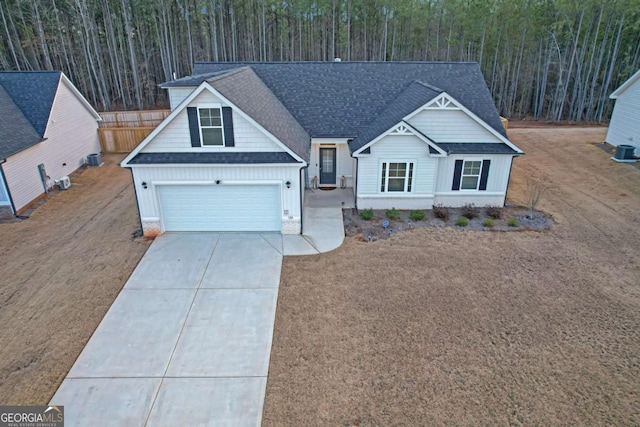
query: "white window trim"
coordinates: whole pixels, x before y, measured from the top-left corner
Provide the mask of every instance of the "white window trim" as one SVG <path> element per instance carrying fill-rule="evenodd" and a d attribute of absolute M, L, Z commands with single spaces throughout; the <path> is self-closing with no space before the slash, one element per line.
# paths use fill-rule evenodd
<path fill-rule="evenodd" d="M 198 122 L 198 126 L 200 138 L 200 143 L 202 148 L 212 148 L 217 149 L 226 147 L 224 127 L 224 120 L 222 110 L 222 105 L 219 103 L 205 103 L 203 104 L 197 104 Z M 210 128 L 215 129 L 220 128 L 222 136 L 222 145 L 205 145 L 202 133 L 203 126 L 201 125 L 200 114 L 200 109 L 213 109 L 216 108 L 220 110 L 220 114 L 221 126 L 205 126 L 205 128 Z"/>
<path fill-rule="evenodd" d="M 414 193 L 415 189 L 416 176 L 417 164 L 417 160 L 413 159 L 387 159 L 383 160 L 380 160 L 379 165 L 378 182 L 377 186 L 379 194 L 393 194 L 397 195 Z M 405 176 L 404 189 L 402 192 L 398 191 L 388 191 L 389 173 L 389 163 L 404 163 L 407 164 Z M 381 184 L 383 165 L 387 163 L 385 181 L 385 190 L 381 191 Z M 407 191 L 408 187 L 409 169 L 409 164 L 413 164 L 412 175 L 412 187 L 411 191 Z"/>
<path fill-rule="evenodd" d="M 470 192 L 479 191 L 480 182 L 483 170 L 483 160 L 485 159 L 479 158 L 464 158 L 460 177 L 460 187 L 459 191 Z M 478 177 L 476 184 L 476 189 L 463 189 L 462 186 L 463 178 L 466 176 L 475 176 L 477 175 L 464 175 L 464 167 L 466 162 L 480 162 L 480 168 L 479 172 L 477 176 Z"/>

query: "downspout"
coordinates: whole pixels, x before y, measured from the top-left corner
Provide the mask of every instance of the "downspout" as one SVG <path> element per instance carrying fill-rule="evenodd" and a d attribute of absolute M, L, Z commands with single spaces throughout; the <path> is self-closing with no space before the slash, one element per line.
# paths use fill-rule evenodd
<path fill-rule="evenodd" d="M 24 217 L 18 215 L 15 206 L 10 190 L 8 186 L 6 176 L 3 169 L 2 164 L 6 163 L 6 158 L 0 160 L 0 174 L 2 178 L 2 182 L 4 183 L 4 186 L 8 196 L 13 215 L 17 218 L 23 219 Z"/>
<path fill-rule="evenodd" d="M 132 168 L 128 167 L 131 173 L 134 191 L 135 199 L 136 201 L 136 205 L 139 217 L 139 223 L 141 236 L 143 236 L 144 232 L 141 219 L 141 213 L 139 204 L 139 200 L 137 194 L 137 189 L 135 179 Z"/>
<path fill-rule="evenodd" d="M 306 182 L 303 182 L 303 176 L 302 172 L 303 170 L 308 168 L 309 167 L 309 163 L 307 163 L 306 166 L 301 167 L 299 171 L 300 188 L 300 192 L 301 190 L 299 201 L 300 199 L 300 225 L 301 223 L 300 233 L 302 236 L 303 232 L 303 204 L 304 194 Z"/>
<path fill-rule="evenodd" d="M 506 205 L 507 196 L 509 188 L 511 174 L 513 165 L 513 161 L 518 157 L 524 153 L 520 154 L 514 155 L 512 157 L 512 162 L 511 162 L 509 171 L 507 183 L 507 187 L 505 192 L 505 196 L 503 204 L 503 207 L 507 206 Z"/>

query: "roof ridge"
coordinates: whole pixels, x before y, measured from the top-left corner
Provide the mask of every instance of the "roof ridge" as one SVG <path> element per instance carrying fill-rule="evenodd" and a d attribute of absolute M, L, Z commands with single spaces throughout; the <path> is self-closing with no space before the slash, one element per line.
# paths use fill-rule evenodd
<path fill-rule="evenodd" d="M 479 64 L 475 61 L 343 61 L 336 61 L 328 60 L 326 61 L 232 61 L 228 62 L 204 61 L 195 61 L 194 64 L 220 64 L 229 65 L 238 64 L 257 65 L 255 64 L 264 65 L 300 64 L 404 64 L 408 65 L 427 64 L 440 64 L 445 65 L 454 64 L 458 65 L 469 64 Z"/>
<path fill-rule="evenodd" d="M 414 80 L 412 81 L 434 91 L 442 93 L 446 91 L 438 87 L 422 81 L 420 80 Z"/>
<path fill-rule="evenodd" d="M 208 83 L 220 80 L 248 70 L 251 70 L 251 67 L 247 66 L 242 66 L 244 67 L 234 68 L 229 70 L 225 70 L 225 72 L 218 74 L 215 75 L 210 78 L 205 79 Z"/>

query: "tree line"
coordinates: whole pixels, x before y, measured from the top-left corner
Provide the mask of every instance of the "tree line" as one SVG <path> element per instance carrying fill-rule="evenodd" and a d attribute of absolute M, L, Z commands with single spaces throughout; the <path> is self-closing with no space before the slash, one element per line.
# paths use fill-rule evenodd
<path fill-rule="evenodd" d="M 229 0 L 5 0 L 0 3 L 0 68 L 7 70 L 63 70 L 98 110 L 137 109 L 163 107 L 167 105 L 166 95 L 156 87 L 159 83 L 190 74 L 194 61 L 330 61 L 338 57 L 346 61 L 474 61 L 479 63 L 500 113 L 505 117 L 598 122 L 608 120 L 613 105 L 607 96 L 640 67 L 640 0 Z"/>

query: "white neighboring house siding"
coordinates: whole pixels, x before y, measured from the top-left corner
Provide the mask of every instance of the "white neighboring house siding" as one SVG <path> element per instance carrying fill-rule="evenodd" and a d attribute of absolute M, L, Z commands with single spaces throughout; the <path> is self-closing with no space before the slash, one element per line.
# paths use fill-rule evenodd
<path fill-rule="evenodd" d="M 187 112 L 186 107 L 140 152 L 172 152 L 199 151 L 203 152 L 220 151 L 249 151 L 254 152 L 258 151 L 277 152 L 283 151 L 283 149 L 236 111 L 232 113 L 235 142 L 235 147 L 206 147 L 196 148 L 192 147 L 189 132 Z M 194 99 L 188 106 L 195 107 L 209 103 L 219 104 L 223 106 L 229 106 L 212 93 L 205 90 Z"/>
<path fill-rule="evenodd" d="M 330 148 L 335 145 L 336 151 L 336 185 L 340 187 L 340 179 L 343 175 L 346 179 L 346 187 L 354 187 L 354 178 L 355 160 L 351 157 L 347 138 L 312 138 L 309 167 L 309 178 L 310 182 L 315 177 L 319 177 L 319 150 L 321 146 Z"/>
<path fill-rule="evenodd" d="M 173 111 L 183 100 L 187 98 L 192 91 L 196 89 L 196 87 L 177 87 L 173 88 L 167 88 L 170 108 Z"/>
<path fill-rule="evenodd" d="M 438 158 L 429 157 L 429 146 L 414 135 L 388 135 L 371 146 L 371 154 L 360 154 L 358 162 L 358 171 L 357 204 L 359 209 L 388 209 L 394 207 L 398 209 L 428 209 L 433 205 L 436 175 L 438 166 Z M 414 162 L 412 189 L 411 193 L 381 192 L 381 162 Z"/>
<path fill-rule="evenodd" d="M 166 165 L 159 167 L 154 166 L 132 167 L 143 229 L 146 235 L 160 234 L 165 231 L 161 223 L 158 199 L 157 186 L 169 182 L 173 184 L 202 184 L 215 185 L 216 180 L 222 181 L 220 185 L 233 185 L 244 184 L 251 185 L 263 183 L 280 185 L 282 213 L 282 234 L 300 234 L 300 164 L 294 164 L 290 166 L 241 166 L 237 165 L 219 166 L 204 166 L 200 165 L 184 166 L 176 166 Z M 142 182 L 147 183 L 147 190 L 142 187 Z M 291 188 L 286 187 L 287 180 L 291 183 Z"/>
<path fill-rule="evenodd" d="M 52 187 L 56 181 L 72 172 L 85 163 L 87 154 L 100 152 L 100 146 L 97 132 L 98 124 L 94 116 L 76 96 L 67 85 L 63 78 L 59 83 L 48 124 L 44 136 L 46 140 L 8 158 L 6 163 L 2 165 L 16 210 L 19 212 L 44 193 L 44 188 L 39 175 L 38 165 L 43 163 L 49 177 L 48 186 Z"/>
<path fill-rule="evenodd" d="M 623 144 L 631 145 L 635 147 L 635 155 L 640 156 L 640 79 L 638 79 L 621 94 L 617 97 L 606 137 L 606 141 L 612 145 L 617 146 Z"/>

